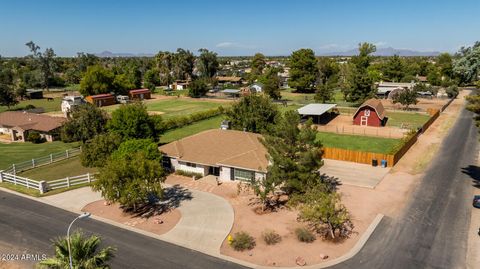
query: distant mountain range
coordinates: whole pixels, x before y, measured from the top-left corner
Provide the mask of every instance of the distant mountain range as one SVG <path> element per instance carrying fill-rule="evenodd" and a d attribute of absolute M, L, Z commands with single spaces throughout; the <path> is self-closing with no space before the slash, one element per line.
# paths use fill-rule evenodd
<path fill-rule="evenodd" d="M 372 55 L 379 56 L 391 56 L 395 55 L 402 56 L 437 56 L 441 53 L 437 51 L 420 51 L 405 49 L 397 49 L 390 47 L 384 48 L 377 48 L 377 51 Z M 100 53 L 95 53 L 96 56 L 101 57 L 108 57 L 112 58 L 119 57 L 152 57 L 156 54 L 148 53 L 116 53 L 108 51 L 104 51 Z M 352 49 L 347 51 L 339 52 L 329 52 L 319 53 L 316 55 L 323 56 L 353 56 L 358 54 L 358 49 Z"/>
<path fill-rule="evenodd" d="M 372 55 L 379 56 L 391 56 L 395 55 L 402 56 L 437 56 L 441 53 L 437 51 L 418 51 L 406 49 L 396 49 L 391 47 L 387 47 L 385 48 L 377 48 L 376 52 Z M 354 49 L 350 50 L 341 52 L 333 52 L 321 53 L 318 55 L 325 56 L 351 56 L 358 55 L 358 49 Z"/>
<path fill-rule="evenodd" d="M 100 53 L 95 53 L 95 55 L 99 57 L 103 57 L 107 58 L 108 57 L 112 58 L 117 57 L 153 57 L 154 55 L 155 54 L 144 53 L 140 53 L 136 54 L 132 53 L 115 53 L 108 51 L 104 51 Z"/>

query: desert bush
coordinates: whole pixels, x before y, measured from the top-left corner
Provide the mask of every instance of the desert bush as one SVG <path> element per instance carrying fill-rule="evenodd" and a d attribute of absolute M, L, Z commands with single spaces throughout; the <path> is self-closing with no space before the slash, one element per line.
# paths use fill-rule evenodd
<path fill-rule="evenodd" d="M 233 250 L 239 251 L 250 250 L 254 248 L 256 244 L 255 240 L 252 236 L 247 233 L 242 231 L 242 232 L 235 233 L 231 242 L 231 246 L 235 249 Z"/>
<path fill-rule="evenodd" d="M 273 245 L 280 242 L 282 238 L 281 237 L 276 231 L 267 229 L 262 234 L 262 238 L 268 246 L 269 245 Z"/>
<path fill-rule="evenodd" d="M 300 228 L 295 229 L 295 233 L 297 237 L 298 240 L 302 242 L 309 243 L 313 242 L 315 239 L 315 237 L 313 233 L 306 228 L 302 227 L 298 227 Z"/>

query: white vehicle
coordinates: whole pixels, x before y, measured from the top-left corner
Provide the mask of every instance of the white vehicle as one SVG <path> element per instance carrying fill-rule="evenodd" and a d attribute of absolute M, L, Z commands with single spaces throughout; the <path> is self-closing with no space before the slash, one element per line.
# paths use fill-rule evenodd
<path fill-rule="evenodd" d="M 62 99 L 61 108 L 62 111 L 65 115 L 73 109 L 73 107 L 84 103 L 86 102 L 82 96 L 66 96 Z"/>
<path fill-rule="evenodd" d="M 117 95 L 116 98 L 117 103 L 124 104 L 128 103 L 129 101 L 129 97 L 124 95 Z"/>

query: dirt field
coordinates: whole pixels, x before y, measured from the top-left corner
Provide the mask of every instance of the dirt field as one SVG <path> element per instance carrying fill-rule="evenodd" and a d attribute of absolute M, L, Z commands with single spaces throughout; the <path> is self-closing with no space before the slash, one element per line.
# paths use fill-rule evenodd
<path fill-rule="evenodd" d="M 316 125 L 319 131 L 325 132 L 329 132 L 341 134 L 372 136 L 390 138 L 402 138 L 408 130 L 398 128 L 394 127 L 374 127 L 353 125 L 352 120 L 352 116 L 348 115 L 339 115 L 330 121 L 325 125 Z"/>
<path fill-rule="evenodd" d="M 163 234 L 169 231 L 177 224 L 181 217 L 179 210 L 175 209 L 171 210 L 160 215 L 147 218 L 137 217 L 124 213 L 120 207 L 116 204 L 106 205 L 104 200 L 100 200 L 89 204 L 81 210 L 85 212 L 89 212 L 94 215 L 98 216 L 120 223 L 133 227 L 158 234 Z M 159 220 L 164 222 L 160 224 L 155 222 Z"/>
<path fill-rule="evenodd" d="M 431 98 L 433 99 L 425 98 L 418 98 L 418 103 L 409 107 L 411 110 L 420 111 L 425 111 L 430 108 L 437 109 L 442 109 L 440 108 L 450 100 L 446 98 Z M 384 107 L 388 110 L 403 110 L 403 106 L 400 104 L 393 104 L 392 100 L 388 99 L 382 99 L 382 103 Z"/>

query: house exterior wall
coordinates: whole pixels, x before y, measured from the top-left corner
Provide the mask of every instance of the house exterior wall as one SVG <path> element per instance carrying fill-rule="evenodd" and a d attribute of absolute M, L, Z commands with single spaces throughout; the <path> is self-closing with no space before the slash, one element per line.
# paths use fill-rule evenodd
<path fill-rule="evenodd" d="M 177 165 L 175 166 L 171 165 L 173 166 L 175 170 L 181 170 L 187 172 L 202 174 L 203 176 L 207 174 L 208 174 L 208 166 L 205 166 L 197 164 L 196 163 L 195 167 L 191 166 L 188 166 L 186 162 L 181 161 L 177 161 Z"/>
<path fill-rule="evenodd" d="M 232 172 L 230 167 L 221 166 L 220 168 L 220 172 L 219 179 L 221 181 L 230 181 L 231 179 L 231 172 Z"/>
<path fill-rule="evenodd" d="M 0 133 L 5 134 L 11 134 L 11 132 L 10 128 L 4 127 L 0 127 Z"/>
<path fill-rule="evenodd" d="M 369 117 L 368 115 L 367 118 L 367 125 L 365 126 L 373 126 L 378 127 L 382 126 L 382 122 L 379 118 L 374 109 L 369 107 L 364 107 L 360 109 L 360 110 L 355 116 L 353 120 L 353 124 L 356 125 L 361 125 L 361 120 L 362 116 L 365 116 L 366 111 L 369 111 L 370 113 Z"/>

